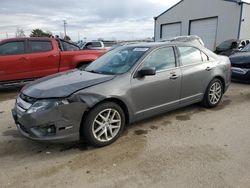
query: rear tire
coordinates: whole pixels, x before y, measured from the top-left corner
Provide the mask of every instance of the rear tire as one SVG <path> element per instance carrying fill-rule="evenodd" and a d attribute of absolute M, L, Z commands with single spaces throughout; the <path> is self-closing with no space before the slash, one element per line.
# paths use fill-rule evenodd
<path fill-rule="evenodd" d="M 115 103 L 111 102 L 106 102 L 98 105 L 92 109 L 91 110 L 87 115 L 83 122 L 81 129 L 81 134 L 88 144 L 98 147 L 101 147 L 109 145 L 116 141 L 119 137 L 123 131 L 125 124 L 125 116 L 123 111 L 121 107 Z"/>
<path fill-rule="evenodd" d="M 221 80 L 214 78 L 210 83 L 207 89 L 202 102 L 203 106 L 207 108 L 213 108 L 217 106 L 220 103 L 223 96 L 223 92 L 224 88 Z"/>

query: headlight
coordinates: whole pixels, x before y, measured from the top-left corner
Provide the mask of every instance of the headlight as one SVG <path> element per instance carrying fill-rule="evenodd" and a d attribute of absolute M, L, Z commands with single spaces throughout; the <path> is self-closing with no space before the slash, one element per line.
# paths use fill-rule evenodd
<path fill-rule="evenodd" d="M 36 102 L 28 109 L 26 113 L 30 114 L 33 113 L 42 111 L 50 109 L 61 105 L 68 104 L 69 104 L 68 100 L 64 99 L 65 100 L 41 100 Z"/>

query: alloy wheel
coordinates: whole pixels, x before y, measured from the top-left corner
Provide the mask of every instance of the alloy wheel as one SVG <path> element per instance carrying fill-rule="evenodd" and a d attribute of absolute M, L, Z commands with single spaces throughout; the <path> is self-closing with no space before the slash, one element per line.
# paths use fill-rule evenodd
<path fill-rule="evenodd" d="M 211 104 L 215 105 L 220 101 L 222 94 L 222 87 L 220 83 L 218 82 L 214 82 L 210 88 L 209 93 L 209 100 Z"/>
<path fill-rule="evenodd" d="M 110 108 L 102 111 L 96 116 L 92 125 L 92 132 L 94 136 L 98 141 L 103 142 L 107 142 L 111 140 L 116 137 L 119 132 L 121 128 L 121 124 L 122 122 L 120 113 L 117 110 Z"/>

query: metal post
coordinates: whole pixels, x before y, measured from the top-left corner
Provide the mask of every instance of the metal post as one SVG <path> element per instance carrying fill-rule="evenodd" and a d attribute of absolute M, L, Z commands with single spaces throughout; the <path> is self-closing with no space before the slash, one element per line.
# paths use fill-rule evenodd
<path fill-rule="evenodd" d="M 63 20 L 64 30 L 64 37 L 66 37 L 66 27 L 67 23 L 66 20 Z"/>

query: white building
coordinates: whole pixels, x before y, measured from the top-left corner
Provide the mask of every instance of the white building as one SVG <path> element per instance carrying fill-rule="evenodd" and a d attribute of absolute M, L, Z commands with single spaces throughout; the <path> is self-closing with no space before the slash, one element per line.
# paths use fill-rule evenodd
<path fill-rule="evenodd" d="M 197 35 L 201 37 L 204 42 L 206 47 L 213 50 L 218 44 L 226 40 L 231 39 L 250 39 L 250 3 L 243 2 L 240 0 L 182 0 L 155 18 L 155 40 L 158 41 L 164 39 L 182 35 Z"/>

